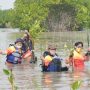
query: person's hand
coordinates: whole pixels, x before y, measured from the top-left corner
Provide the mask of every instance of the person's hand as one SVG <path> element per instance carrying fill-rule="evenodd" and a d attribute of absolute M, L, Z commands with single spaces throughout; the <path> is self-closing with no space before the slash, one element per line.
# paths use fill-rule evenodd
<path fill-rule="evenodd" d="M 40 56 L 40 58 L 43 62 L 44 61 L 44 57 L 42 56 Z"/>
<path fill-rule="evenodd" d="M 69 59 L 66 59 L 65 62 L 67 64 L 69 64 Z"/>

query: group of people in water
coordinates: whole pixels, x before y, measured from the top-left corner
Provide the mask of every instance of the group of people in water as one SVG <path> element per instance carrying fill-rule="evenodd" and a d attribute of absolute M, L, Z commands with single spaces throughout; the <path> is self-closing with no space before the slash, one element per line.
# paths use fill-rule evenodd
<path fill-rule="evenodd" d="M 34 48 L 33 45 L 34 47 L 33 43 L 34 45 L 33 41 L 30 36 L 28 32 L 25 32 L 22 38 L 15 39 L 17 40 L 13 43 L 15 44 L 10 44 L 8 48 L 4 51 L 2 51 L 1 49 L 0 54 L 2 54 L 6 55 L 6 60 L 5 64 L 10 67 L 10 66 L 14 66 L 13 65 L 22 63 L 23 60 L 27 61 L 29 63 L 32 61 L 30 60 L 35 58 L 33 58 L 34 56 L 34 51 L 33 53 Z"/>
<path fill-rule="evenodd" d="M 66 66 L 64 67 L 62 67 L 62 61 L 63 59 L 57 55 L 56 51 L 56 47 L 52 45 L 49 45 L 47 51 L 45 51 L 41 57 L 42 63 L 42 71 L 47 72 L 52 72 L 53 70 L 53 72 L 68 71 L 70 67 L 71 66 L 72 66 L 72 70 L 76 71 L 80 71 L 84 70 L 85 66 L 84 62 L 87 61 L 89 61 L 90 52 L 89 48 L 85 54 L 84 55 L 83 48 L 83 43 L 81 42 L 76 42 L 74 45 L 74 47 L 72 51 L 70 53 L 69 57 L 65 60 Z"/>
<path fill-rule="evenodd" d="M 55 46 L 51 44 L 50 46 L 49 44 L 47 49 L 40 58 L 41 58 L 41 63 L 42 61 L 41 67 L 43 72 L 56 72 L 67 71 L 69 70 L 69 66 L 72 66 L 72 69 L 75 70 L 84 70 L 85 65 L 84 62 L 89 60 L 90 52 L 90 50 L 87 50 L 87 51 L 84 55 L 83 50 L 83 43 L 81 42 L 76 42 L 74 45 L 74 47 L 72 51 L 70 53 L 69 57 L 65 60 L 66 66 L 63 67 L 62 64 L 62 60 L 64 60 L 60 57 L 58 55 L 56 52 L 56 48 L 57 50 L 56 46 Z M 22 38 L 15 39 L 17 40 L 13 43 L 15 44 L 10 44 L 10 46 L 4 51 L 2 51 L 1 49 L 0 54 L 5 54 L 6 56 L 6 60 L 5 64 L 8 66 L 12 66 L 16 64 L 21 64 L 23 60 L 27 61 L 28 63 L 33 62 L 35 63 L 37 61 L 37 57 L 36 59 L 33 49 L 34 51 L 34 45 L 33 41 L 28 32 L 25 32 Z"/>

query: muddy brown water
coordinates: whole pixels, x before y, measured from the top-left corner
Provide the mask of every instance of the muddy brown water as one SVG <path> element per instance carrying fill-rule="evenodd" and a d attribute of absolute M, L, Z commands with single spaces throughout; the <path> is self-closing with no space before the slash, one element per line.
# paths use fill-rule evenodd
<path fill-rule="evenodd" d="M 67 72 L 49 72 L 45 73 L 41 72 L 41 68 L 40 65 L 41 61 L 40 58 L 41 52 L 37 52 L 36 50 L 35 55 L 37 56 L 38 60 L 36 64 L 28 64 L 24 62 L 21 64 L 15 65 L 13 68 L 13 72 L 15 79 L 15 83 L 18 88 L 18 90 L 71 90 L 70 87 L 73 82 L 77 80 L 82 80 L 82 84 L 79 90 L 90 90 L 90 63 L 88 62 L 86 62 L 86 67 L 85 71 L 81 72 L 72 72 L 71 70 Z M 7 76 L 3 73 L 3 69 L 8 67 L 5 66 L 5 62 L 6 56 L 4 55 L 5 56 L 0 55 L 0 90 L 11 90 L 11 87 L 9 82 L 8 81 Z M 10 39 L 10 35 L 13 33 L 17 34 L 14 32 L 0 32 L 0 49 L 5 50 L 9 45 L 9 44 L 14 42 L 16 40 L 11 38 Z M 61 52 L 60 52 L 60 53 L 64 54 Z"/>

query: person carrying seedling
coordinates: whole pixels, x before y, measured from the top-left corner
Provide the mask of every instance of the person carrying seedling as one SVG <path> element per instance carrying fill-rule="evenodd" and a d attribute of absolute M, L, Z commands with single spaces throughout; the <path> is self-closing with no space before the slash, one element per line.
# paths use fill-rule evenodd
<path fill-rule="evenodd" d="M 24 42 L 23 47 L 24 52 L 23 59 L 24 57 L 26 61 L 30 63 L 35 63 L 37 61 L 37 57 L 35 56 L 34 49 L 34 42 L 31 36 L 31 34 L 30 36 L 28 32 L 25 32 L 22 39 L 23 39 L 23 44 Z M 31 54 L 32 52 L 32 56 Z"/>
<path fill-rule="evenodd" d="M 84 62 L 87 61 L 88 61 L 88 56 L 89 52 L 88 50 L 86 54 L 83 53 L 83 43 L 81 42 L 76 42 L 74 45 L 74 50 L 70 53 L 69 57 L 66 61 L 66 64 L 72 65 L 72 69 L 75 71 L 80 71 L 84 70 L 85 66 Z"/>

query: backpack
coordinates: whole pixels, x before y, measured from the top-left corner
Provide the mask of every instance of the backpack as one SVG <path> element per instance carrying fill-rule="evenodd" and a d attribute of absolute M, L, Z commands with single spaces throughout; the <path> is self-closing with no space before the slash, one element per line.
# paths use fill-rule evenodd
<path fill-rule="evenodd" d="M 12 63 L 12 64 L 16 64 L 21 63 L 21 55 L 18 51 L 14 46 L 14 44 L 10 44 L 9 47 L 13 47 L 17 50 L 16 51 L 9 54 L 7 54 L 6 59 L 6 61 Z"/>
<path fill-rule="evenodd" d="M 57 72 L 61 71 L 61 69 L 62 67 L 60 58 L 54 58 L 50 63 L 47 68 L 47 71 L 50 72 Z"/>

